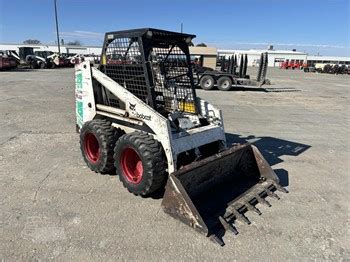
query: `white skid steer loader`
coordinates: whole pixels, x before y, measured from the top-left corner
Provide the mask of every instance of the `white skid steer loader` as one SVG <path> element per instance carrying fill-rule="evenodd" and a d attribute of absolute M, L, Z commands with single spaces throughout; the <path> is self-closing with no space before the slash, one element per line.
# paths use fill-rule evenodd
<path fill-rule="evenodd" d="M 279 179 L 255 146 L 249 144 L 227 147 L 221 111 L 202 99 L 196 96 L 188 44 L 196 36 L 147 28 L 106 33 L 99 68 L 93 68 L 88 61 L 78 64 L 75 69 L 77 129 L 80 133 L 81 150 L 85 161 L 91 170 L 101 173 L 116 172 L 124 186 L 133 194 L 145 196 L 162 189 L 166 184 L 162 205 L 165 212 L 197 230 L 219 244 L 225 245 L 219 233 L 229 230 L 236 234 L 235 219 L 250 223 L 244 213 L 249 210 L 260 213 L 255 204 L 261 203 L 268 205 L 267 196 L 278 198 L 274 191 L 286 191 L 279 183 Z"/>

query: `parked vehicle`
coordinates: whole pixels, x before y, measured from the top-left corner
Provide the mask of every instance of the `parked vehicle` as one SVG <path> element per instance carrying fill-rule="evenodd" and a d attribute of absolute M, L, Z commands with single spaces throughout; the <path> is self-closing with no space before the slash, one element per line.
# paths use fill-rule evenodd
<path fill-rule="evenodd" d="M 251 211 L 262 214 L 256 206 L 259 203 L 270 206 L 267 197 L 279 198 L 275 191 L 289 192 L 280 185 L 278 177 L 258 149 L 250 144 L 227 145 L 221 111 L 213 105 L 197 96 L 194 84 L 188 44 L 195 36 L 181 33 L 146 28 L 106 33 L 101 62 L 98 68 L 92 66 L 88 60 L 75 66 L 76 92 L 76 119 L 77 129 L 80 133 L 80 149 L 85 162 L 90 169 L 98 173 L 110 173 L 115 172 L 126 189 L 135 195 L 147 196 L 165 187 L 162 207 L 165 212 L 201 233 L 220 245 L 224 245 L 221 234 L 226 230 L 236 234 L 235 220 L 251 223 L 244 213 Z M 116 52 L 119 56 L 107 56 Z M 134 61 L 131 63 L 121 63 L 124 61 Z"/>
<path fill-rule="evenodd" d="M 237 66 L 237 57 L 232 55 L 228 61 L 222 60 L 220 64 L 221 66 L 221 71 L 215 70 L 210 69 L 204 70 L 196 65 L 194 68 L 194 72 L 196 77 L 197 82 L 202 89 L 207 90 L 211 90 L 216 85 L 219 90 L 224 91 L 229 91 L 233 86 L 248 87 L 260 87 L 265 84 L 270 84 L 270 80 L 266 79 L 267 70 L 268 64 L 268 53 L 262 53 L 260 61 L 256 79 L 251 79 L 247 72 L 248 58 L 246 54 L 241 56 L 239 60 L 239 66 Z"/>
<path fill-rule="evenodd" d="M 298 69 L 302 69 L 303 65 L 303 63 L 298 60 L 294 61 L 296 60 L 288 60 L 287 58 L 287 60 L 280 63 L 280 69 L 293 69 L 291 70 Z"/>
<path fill-rule="evenodd" d="M 341 64 L 332 64 L 326 63 L 328 64 L 321 63 L 317 63 L 314 65 L 308 65 L 308 66 L 304 68 L 304 72 L 315 72 L 319 73 L 338 74 L 350 74 L 350 72 L 349 65 Z"/>
<path fill-rule="evenodd" d="M 8 50 L 0 50 L 0 70 L 6 70 L 10 69 L 17 68 L 19 61 L 18 59 L 12 51 Z"/>
<path fill-rule="evenodd" d="M 28 66 L 33 69 L 35 69 L 42 68 L 40 69 L 46 68 L 46 59 L 38 55 L 35 55 L 33 47 L 19 47 L 19 52 L 20 64 L 23 66 Z"/>
<path fill-rule="evenodd" d="M 63 56 L 57 53 L 55 53 L 51 51 L 36 51 L 33 53 L 37 56 L 44 58 L 46 63 L 46 68 L 52 68 L 61 67 L 65 66 L 65 60 Z"/>

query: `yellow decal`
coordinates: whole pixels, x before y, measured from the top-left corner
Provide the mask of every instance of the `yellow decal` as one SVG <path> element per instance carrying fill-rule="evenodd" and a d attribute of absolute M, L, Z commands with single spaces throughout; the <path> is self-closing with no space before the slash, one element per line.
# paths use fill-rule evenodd
<path fill-rule="evenodd" d="M 180 101 L 179 106 L 180 111 L 182 111 L 192 113 L 196 113 L 195 106 L 194 102 L 188 102 Z"/>
<path fill-rule="evenodd" d="M 102 58 L 102 65 L 106 65 L 106 55 L 103 55 Z"/>

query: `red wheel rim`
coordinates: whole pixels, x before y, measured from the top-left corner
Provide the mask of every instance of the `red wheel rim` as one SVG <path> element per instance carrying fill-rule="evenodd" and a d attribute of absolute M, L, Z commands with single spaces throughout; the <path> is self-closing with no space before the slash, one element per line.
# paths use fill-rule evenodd
<path fill-rule="evenodd" d="M 135 150 L 129 147 L 123 150 L 121 157 L 121 165 L 123 173 L 123 174 L 128 181 L 133 184 L 137 184 L 141 182 L 143 175 L 143 165 L 141 159 L 138 154 Z"/>
<path fill-rule="evenodd" d="M 100 157 L 100 149 L 98 141 L 94 134 L 90 133 L 87 133 L 84 138 L 84 146 L 85 154 L 89 161 L 94 164 L 97 163 Z"/>

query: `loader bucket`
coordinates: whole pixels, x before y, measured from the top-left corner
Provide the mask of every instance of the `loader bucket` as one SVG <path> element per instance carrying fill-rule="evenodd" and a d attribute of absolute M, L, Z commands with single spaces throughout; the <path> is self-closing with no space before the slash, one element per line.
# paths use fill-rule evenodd
<path fill-rule="evenodd" d="M 250 224 L 249 219 L 243 214 L 247 211 L 254 211 L 260 215 L 262 213 L 254 206 L 258 203 L 264 204 L 270 206 L 270 203 L 264 199 L 268 196 L 280 198 L 273 192 L 277 190 L 284 192 L 288 191 L 280 186 L 278 177 L 256 147 L 250 144 L 245 144 L 232 147 L 215 155 L 196 162 L 194 162 L 169 175 L 162 204 L 162 208 L 166 213 L 175 218 L 190 226 L 219 244 L 225 245 L 221 237 L 226 229 L 237 235 L 238 232 L 233 222 L 236 220 L 240 220 Z"/>

